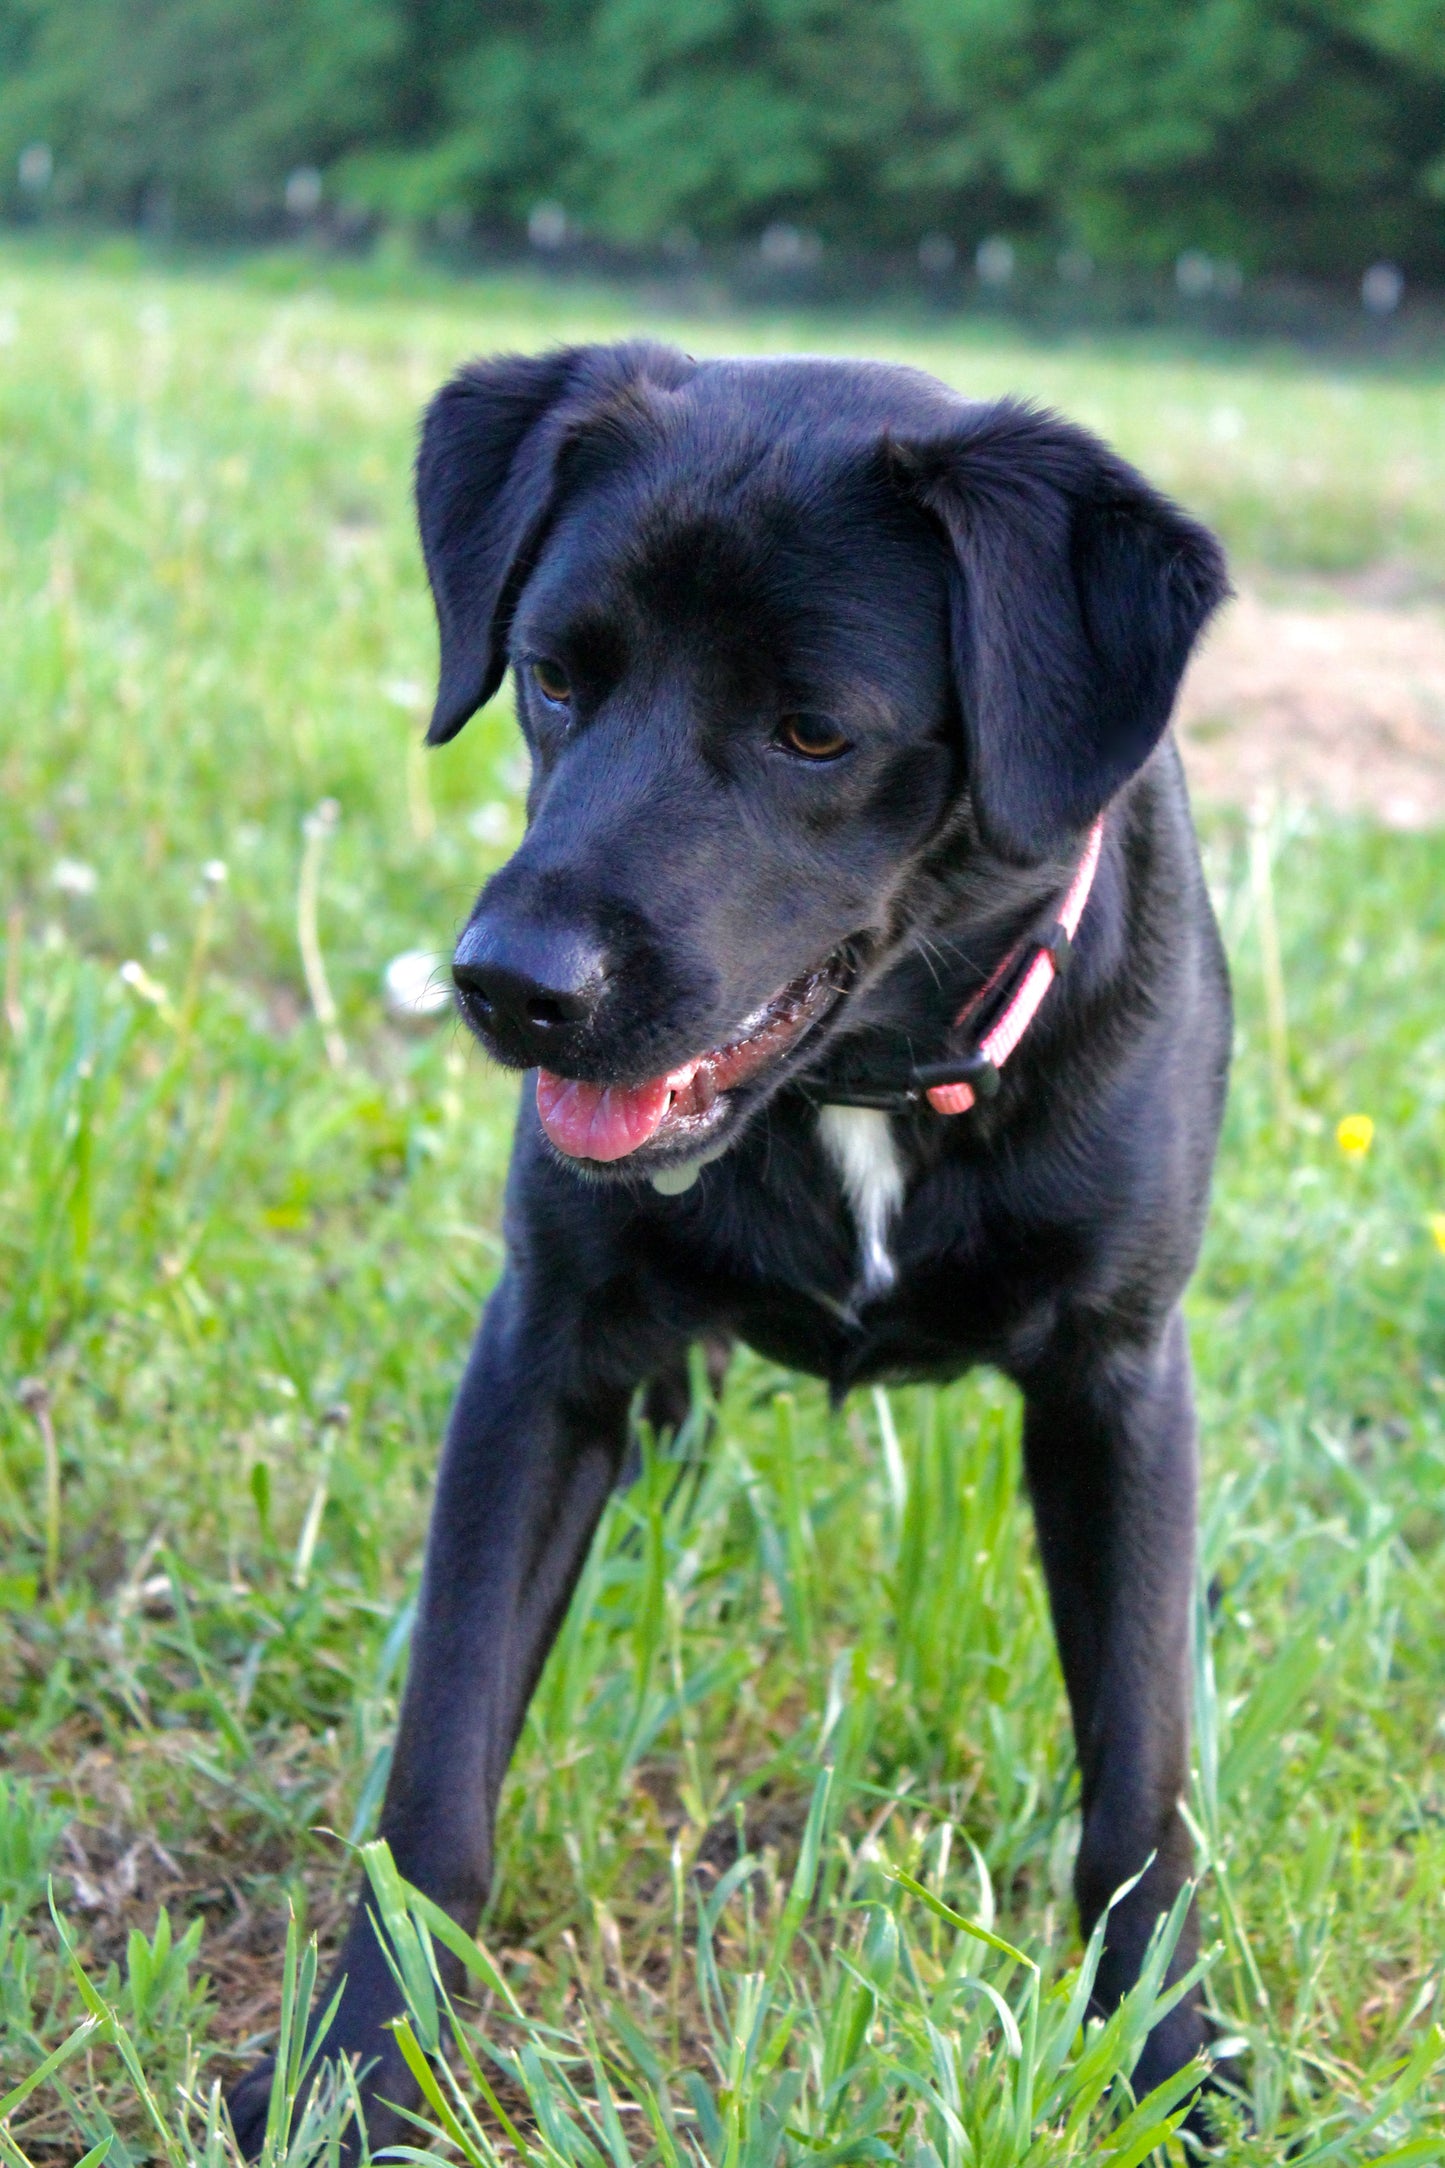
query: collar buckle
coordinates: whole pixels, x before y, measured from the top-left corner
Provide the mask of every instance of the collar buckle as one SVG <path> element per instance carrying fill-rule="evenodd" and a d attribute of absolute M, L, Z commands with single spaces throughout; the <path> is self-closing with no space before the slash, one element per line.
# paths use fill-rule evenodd
<path fill-rule="evenodd" d="M 915 1094 L 924 1094 L 936 1088 L 966 1084 L 971 1087 L 976 1101 L 995 1098 L 1001 1087 L 999 1068 L 987 1052 L 980 1048 L 957 1056 L 915 1066 L 911 1080 Z"/>

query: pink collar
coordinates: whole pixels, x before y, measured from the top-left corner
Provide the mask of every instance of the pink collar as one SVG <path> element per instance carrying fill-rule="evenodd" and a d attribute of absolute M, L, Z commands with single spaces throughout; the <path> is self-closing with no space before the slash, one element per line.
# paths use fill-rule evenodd
<path fill-rule="evenodd" d="M 998 1074 L 1028 1030 L 1052 984 L 1064 969 L 1098 869 L 1104 830 L 1102 815 L 1091 828 L 1082 858 L 1047 938 L 1034 946 L 1027 966 L 1004 1010 L 977 1044 L 977 1051 L 955 1063 L 929 1065 L 916 1072 L 930 1105 L 941 1115 L 956 1115 L 970 1110 L 980 1098 L 992 1097 L 998 1091 Z M 991 994 L 1014 974 L 1028 947 L 1022 944 L 1009 953 L 981 991 L 968 1002 L 955 1019 L 953 1029 L 958 1030 L 985 1004 Z M 967 1067 L 967 1079 L 928 1081 L 931 1069 Z"/>
<path fill-rule="evenodd" d="M 1102 815 L 1090 830 L 1082 856 L 1063 901 L 1042 939 L 1022 940 L 1010 949 L 982 988 L 970 998 L 952 1022 L 952 1033 L 974 1024 L 973 1046 L 938 1060 L 879 1075 L 846 1071 L 833 1079 L 810 1080 L 804 1087 L 818 1103 L 900 1110 L 924 1097 L 939 1115 L 958 1115 L 998 1093 L 1002 1068 L 1026 1034 L 1052 984 L 1063 972 L 1097 873 L 1104 831 Z M 976 1028 L 983 1013 L 993 1018 L 979 1035 Z"/>

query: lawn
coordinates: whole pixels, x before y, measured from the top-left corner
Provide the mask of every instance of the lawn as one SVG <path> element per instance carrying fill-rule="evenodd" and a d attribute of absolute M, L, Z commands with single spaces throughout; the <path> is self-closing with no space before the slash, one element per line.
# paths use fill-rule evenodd
<path fill-rule="evenodd" d="M 383 1786 L 437 1443 L 477 1309 L 498 1266 L 497 1203 L 515 1091 L 443 1019 L 408 1028 L 387 1017 L 381 973 L 401 951 L 446 952 L 478 885 L 519 835 L 524 774 L 505 696 L 451 747 L 420 753 L 434 643 L 406 492 L 419 404 L 470 351 L 646 328 L 697 348 L 827 346 L 914 358 L 970 390 L 1034 395 L 1095 425 L 1217 526 L 1252 579 L 1338 576 L 1388 564 L 1426 591 L 1445 581 L 1445 377 L 1118 341 L 1046 348 L 944 320 L 690 320 L 608 293 L 331 274 L 290 261 L 171 272 L 103 254 L 70 261 L 0 252 L 0 1054 L 0 2159 L 231 2162 L 212 2091 L 276 2033 L 286 1937 L 332 1943 Z M 893 2158 L 919 2168 L 1184 2158 L 1161 2103 L 1131 2121 L 1123 2084 L 1148 1996 L 1103 2032 L 1078 2027 L 1086 1970 L 1067 1896 L 1076 1793 L 1063 1700 L 1018 1472 L 1017 1402 L 997 1379 L 827 1405 L 816 1386 L 742 1358 L 709 1434 L 703 1411 L 615 1503 L 528 1723 L 504 1805 L 498 1884 L 482 1932 L 494 1963 L 458 2065 L 454 2136 L 476 2161 L 765 2168 Z M 1263 821 L 1212 812 L 1205 847 L 1239 993 L 1238 1059 L 1210 1240 L 1191 1301 L 1206 1463 L 1195 1792 L 1211 1999 L 1246 2047 L 1246 2093 L 1220 2156 L 1235 2163 L 1445 2161 L 1445 1003 L 1445 838 L 1333 823 L 1284 804 Z M 319 1028 L 297 945 L 302 886 L 338 1015 Z M 323 2161 L 347 2109 L 338 2095 L 272 2157 Z M 411 1926 L 413 2026 L 428 2038 L 424 1942 Z"/>

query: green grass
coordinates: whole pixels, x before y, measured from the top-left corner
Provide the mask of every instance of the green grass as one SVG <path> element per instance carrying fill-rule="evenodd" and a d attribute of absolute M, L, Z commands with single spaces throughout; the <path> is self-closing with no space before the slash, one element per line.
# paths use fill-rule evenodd
<path fill-rule="evenodd" d="M 433 642 L 405 491 L 418 404 L 469 350 L 637 327 L 623 301 L 502 285 L 373 294 L 76 265 L 0 256 L 0 854 L 8 928 L 0 1039 L 0 1739 L 0 2159 L 228 2162 L 210 2090 L 275 2033 L 288 1927 L 332 1937 L 383 1784 L 436 1446 L 472 1322 L 491 1278 L 513 1092 L 444 1025 L 406 1036 L 383 1016 L 379 972 L 403 948 L 445 951 L 476 887 L 519 831 L 519 758 L 504 703 L 425 763 L 415 749 Z M 1148 2016 L 1147 1991 L 1107 2034 L 1078 2032 L 1081 1952 L 1067 1896 L 1076 1793 L 1062 1696 L 1018 1473 L 1017 1406 L 995 1379 L 827 1407 L 818 1389 L 748 1358 L 737 1365 L 709 1447 L 687 1437 L 614 1505 L 529 1721 L 505 1803 L 475 2065 L 539 2162 L 705 2161 L 720 2168 L 896 2158 L 915 2168 L 1132 2159 L 1161 2144 L 1164 2103 L 1129 2125 L 1119 2085 Z M 1237 1072 L 1208 1252 L 1191 1302 L 1206 1450 L 1205 1570 L 1223 1592 L 1201 1635 L 1197 1788 L 1210 1991 L 1227 2031 L 1246 2038 L 1254 2129 L 1225 2141 L 1230 2162 L 1445 2160 L 1445 2042 L 1437 2029 L 1445 1922 L 1445 1265 L 1429 1219 L 1445 1209 L 1445 841 L 1281 817 L 1269 834 L 1288 1011 L 1288 1076 L 1272 1063 L 1263 1000 L 1260 868 L 1241 823 L 1215 819 L 1206 846 L 1241 1000 Z M 1441 382 L 1127 347 L 1054 349 L 819 320 L 679 326 L 689 346 L 804 344 L 909 354 L 971 388 L 1037 394 L 1095 423 L 1214 521 L 1250 569 L 1315 572 L 1396 560 L 1425 588 L 1445 577 L 1445 401 Z M 308 1005 L 295 934 L 303 819 L 330 796 L 341 813 L 321 859 L 319 930 L 347 1055 L 334 1067 Z M 416 2039 L 435 2022 L 421 1929 L 373 1856 L 409 1964 Z M 324 2160 L 347 2107 L 337 2095 L 274 2158 Z M 512 2150 L 497 2114 L 454 2126 L 475 2160 Z M 1363 1160 L 1339 1151 L 1336 1120 L 1363 1110 L 1378 1126 Z M 936 1905 L 992 1928 L 1015 1955 L 956 1928 Z M 458 2101 L 485 2097 L 463 2062 Z"/>

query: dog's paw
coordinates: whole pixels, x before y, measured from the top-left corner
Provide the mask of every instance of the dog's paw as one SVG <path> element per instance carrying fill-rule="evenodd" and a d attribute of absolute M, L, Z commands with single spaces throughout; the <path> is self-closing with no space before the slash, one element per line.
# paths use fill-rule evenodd
<path fill-rule="evenodd" d="M 251 2066 L 241 2077 L 225 2098 L 242 2157 L 248 2161 L 256 2158 L 260 2153 L 266 2130 L 275 2065 L 274 2058 L 266 2057 Z"/>
<path fill-rule="evenodd" d="M 1208 2049 L 1209 2027 L 1206 2015 L 1192 1996 L 1176 2006 L 1150 2033 L 1132 2073 L 1130 2082 L 1136 2099 L 1141 2100 Z"/>
<path fill-rule="evenodd" d="M 383 2032 L 375 2040 L 372 2053 L 364 2057 L 354 2050 L 341 2050 L 356 2073 L 365 2129 L 358 2129 L 354 2117 L 346 2116 L 339 2143 L 339 2158 L 344 2167 L 369 2159 L 381 2148 L 412 2138 L 416 2133 L 407 2111 L 417 2106 L 421 2094 L 392 2034 Z M 225 2098 L 241 2155 L 247 2161 L 259 2158 L 266 2134 L 275 2069 L 274 2057 L 266 2057 L 248 2068 Z M 324 2102 L 333 2079 L 340 2083 L 337 2063 L 322 2055 L 311 2065 L 292 2111 L 292 2131 L 299 2125 L 314 2088 L 320 2087 Z M 326 2047 L 338 2047 L 333 2034 L 328 2036 Z"/>
<path fill-rule="evenodd" d="M 1248 2064 L 1239 2053 L 1218 2054 L 1213 2047 L 1214 2040 L 1231 2045 L 1212 2024 L 1207 2044 L 1214 2058 L 1210 2073 L 1193 2099 L 1181 2129 L 1194 2143 L 1195 2152 L 1204 2155 L 1225 2153 L 1232 2143 L 1248 2137 L 1255 2127 L 1247 2099 Z"/>
<path fill-rule="evenodd" d="M 1176 2009 L 1151 2035 L 1131 2077 L 1131 2087 L 1139 2100 L 1201 2053 L 1212 2056 L 1212 2066 L 1187 2099 L 1187 2110 L 1180 2125 L 1191 2159 L 1213 2157 L 1230 2138 L 1249 2128 L 1249 2118 L 1238 2097 L 1246 2074 L 1244 2063 L 1234 2056 L 1214 2057 L 1214 2041 L 1222 2037 L 1215 2022 L 1190 1999 Z"/>

